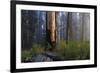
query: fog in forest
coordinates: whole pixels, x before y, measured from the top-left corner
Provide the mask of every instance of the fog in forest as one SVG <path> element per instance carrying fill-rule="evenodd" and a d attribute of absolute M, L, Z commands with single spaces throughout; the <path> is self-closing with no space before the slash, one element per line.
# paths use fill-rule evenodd
<path fill-rule="evenodd" d="M 71 41 L 72 42 L 89 42 L 90 40 L 90 13 L 74 12 L 69 12 L 65 11 L 67 12 L 59 11 L 46 11 L 30 10 L 21 10 L 21 45 L 22 51 L 24 50 L 28 50 L 32 49 L 34 44 L 37 44 L 46 49 L 50 48 L 52 49 L 58 46 L 56 45 L 58 42 L 62 42 L 62 44 L 64 44 L 63 41 L 67 43 Z M 49 44 L 49 47 L 48 46 Z"/>

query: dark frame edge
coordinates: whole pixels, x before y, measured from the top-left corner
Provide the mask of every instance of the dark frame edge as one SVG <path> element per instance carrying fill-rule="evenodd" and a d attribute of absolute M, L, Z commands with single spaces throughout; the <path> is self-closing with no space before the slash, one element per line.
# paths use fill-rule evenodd
<path fill-rule="evenodd" d="M 66 4 L 54 3 L 40 2 L 26 1 L 11 1 L 11 5 L 10 3 L 11 7 L 11 10 L 10 8 L 11 12 L 10 11 L 11 15 L 11 22 L 10 20 L 11 24 L 10 28 L 11 26 L 10 33 L 10 43 L 11 53 L 10 54 L 11 58 L 10 61 L 11 59 L 10 64 L 10 70 L 12 73 L 15 72 L 22 72 L 37 71 L 43 71 L 52 70 L 56 70 L 71 69 L 75 69 L 86 68 L 97 67 L 97 6 L 95 5 L 85 5 L 71 4 L 67 4 L 67 7 L 83 8 L 87 8 L 94 9 L 94 25 L 95 23 L 94 30 L 94 36 L 95 34 L 94 39 L 94 50 L 95 48 L 94 53 L 94 64 L 85 65 L 81 65 L 69 66 L 64 66 L 52 67 L 38 68 L 32 68 L 20 69 L 16 69 L 16 49 L 15 51 L 16 47 L 16 4 L 33 5 L 32 4 L 36 5 L 51 6 L 66 7 Z"/>
<path fill-rule="evenodd" d="M 30 1 L 15 1 L 17 0 L 13 1 L 17 3 L 15 4 L 19 4 L 30 5 L 34 5 L 32 4 L 36 5 L 47 6 L 53 6 L 62 7 L 66 7 L 67 4 L 67 7 L 71 7 L 76 8 L 76 7 L 79 8 L 91 8 L 92 9 L 96 7 L 96 5 L 90 5 L 78 4 L 74 4 L 62 3 L 54 3 L 46 2 L 42 2 Z"/>
<path fill-rule="evenodd" d="M 16 47 L 16 6 L 15 1 L 10 1 L 10 16 L 11 14 L 10 19 L 11 19 L 10 22 L 10 29 L 11 27 L 10 32 L 10 53 L 11 51 L 10 55 L 11 59 L 10 57 L 10 71 L 11 73 L 15 72 L 16 68 L 16 49 L 15 51 Z"/>
<path fill-rule="evenodd" d="M 94 64 L 97 68 L 97 6 L 95 6 L 94 9 L 94 26 L 95 24 L 94 29 L 94 36 L 95 34 L 94 39 L 94 50 L 95 48 L 94 53 Z"/>
<path fill-rule="evenodd" d="M 89 65 L 79 65 L 75 66 L 77 65 L 73 66 L 63 66 L 53 67 L 49 67 L 39 68 L 35 68 L 23 69 L 16 69 L 16 72 L 28 72 L 35 71 L 33 72 L 38 71 L 46 71 L 55 70 L 59 70 L 72 69 L 76 69 L 89 68 L 94 68 L 92 67 L 96 68 L 97 67 L 93 64 Z"/>

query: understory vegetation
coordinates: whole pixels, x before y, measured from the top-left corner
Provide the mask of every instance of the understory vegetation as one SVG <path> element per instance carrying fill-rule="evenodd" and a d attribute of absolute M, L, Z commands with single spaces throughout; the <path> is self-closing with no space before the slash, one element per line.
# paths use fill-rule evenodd
<path fill-rule="evenodd" d="M 66 42 L 62 41 L 61 41 L 58 43 L 57 43 L 56 47 L 57 46 L 55 50 L 55 51 L 63 56 L 64 56 L 65 60 L 78 60 L 81 59 L 79 60 L 84 59 L 89 59 L 90 53 L 90 46 L 89 42 L 80 42 L 72 41 L 68 41 L 67 45 Z"/>
<path fill-rule="evenodd" d="M 69 60 L 85 60 L 90 58 L 90 43 L 89 42 L 75 41 L 67 41 L 67 42 L 63 40 L 60 41 L 59 40 L 56 44 L 56 48 L 52 51 L 55 52 L 59 55 L 65 58 L 63 59 L 66 60 L 66 61 Z M 32 48 L 29 50 L 22 50 L 21 56 L 22 62 L 24 62 L 28 60 L 32 61 L 31 60 L 32 56 L 37 56 L 35 55 L 41 54 L 46 52 L 45 48 L 40 45 L 34 44 L 33 44 Z"/>

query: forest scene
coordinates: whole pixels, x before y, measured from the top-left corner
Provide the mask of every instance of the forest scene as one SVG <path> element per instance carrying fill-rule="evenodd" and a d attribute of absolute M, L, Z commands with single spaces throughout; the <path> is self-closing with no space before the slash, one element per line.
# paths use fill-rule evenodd
<path fill-rule="evenodd" d="M 78 12 L 53 11 L 48 11 L 30 10 L 21 10 L 21 62 L 26 62 L 24 63 L 31 62 L 44 62 L 61 61 L 79 60 L 86 60 L 90 59 L 90 13 Z"/>

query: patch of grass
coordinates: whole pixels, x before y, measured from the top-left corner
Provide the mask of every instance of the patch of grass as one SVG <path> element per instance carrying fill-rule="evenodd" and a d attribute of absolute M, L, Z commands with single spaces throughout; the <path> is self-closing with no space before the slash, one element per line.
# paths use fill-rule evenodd
<path fill-rule="evenodd" d="M 90 55 L 90 46 L 89 42 L 85 42 L 75 41 L 68 41 L 68 43 L 65 42 L 67 41 L 62 40 L 60 41 L 56 44 L 56 49 L 55 50 L 58 54 L 63 56 L 66 60 L 76 60 L 85 59 L 89 59 Z"/>
<path fill-rule="evenodd" d="M 34 55 L 40 54 L 44 52 L 45 51 L 44 47 L 40 46 L 42 45 L 37 44 L 33 44 L 31 51 L 31 54 Z"/>
<path fill-rule="evenodd" d="M 40 45 L 36 44 L 33 44 L 32 48 L 28 50 L 23 50 L 21 53 L 21 58 L 22 62 L 25 62 L 31 60 L 32 56 L 35 56 L 44 52 L 44 48 Z"/>
<path fill-rule="evenodd" d="M 24 50 L 21 52 L 21 61 L 24 62 L 31 59 L 31 55 L 30 51 Z"/>
<path fill-rule="evenodd" d="M 91 58 L 90 57 L 90 43 L 88 42 L 74 41 L 68 41 L 66 42 L 65 40 L 61 40 L 56 43 L 56 48 L 54 49 L 54 53 L 55 52 L 59 55 L 64 57 L 65 60 L 83 60 Z M 45 52 L 44 46 L 43 48 L 41 45 L 37 44 L 33 44 L 32 48 L 29 50 L 24 50 L 21 52 L 21 56 L 22 62 L 26 62 L 27 60 L 31 60 L 32 56 L 36 56 L 37 55 Z"/>
<path fill-rule="evenodd" d="M 90 46 L 89 42 L 83 42 L 80 48 L 81 48 L 81 52 L 82 58 L 80 59 L 89 59 L 90 57 Z"/>
<path fill-rule="evenodd" d="M 58 53 L 60 55 L 64 56 L 65 55 L 65 51 L 67 46 L 66 41 L 60 40 L 62 41 L 58 41 L 56 44 L 56 49 L 54 51 Z"/>

